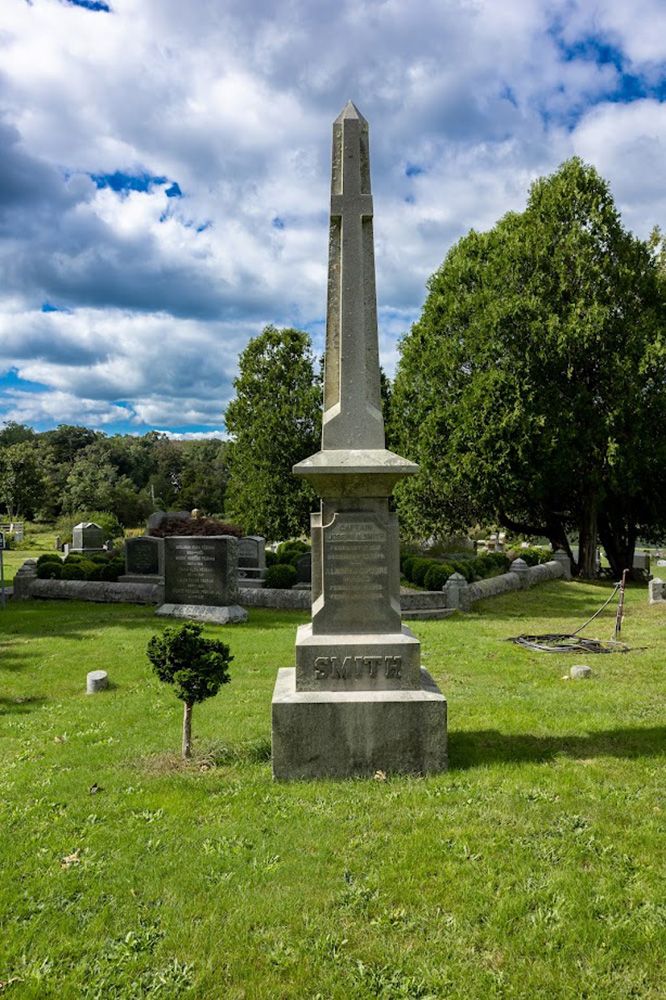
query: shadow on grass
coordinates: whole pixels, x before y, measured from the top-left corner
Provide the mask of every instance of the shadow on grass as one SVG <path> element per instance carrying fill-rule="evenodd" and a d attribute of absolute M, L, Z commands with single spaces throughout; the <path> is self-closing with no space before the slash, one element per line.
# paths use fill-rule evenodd
<path fill-rule="evenodd" d="M 548 762 L 562 755 L 577 759 L 587 759 L 607 756 L 629 758 L 661 756 L 666 754 L 666 727 L 631 728 L 591 732 L 584 736 L 537 736 L 529 734 L 503 734 L 496 730 L 486 730 L 466 732 L 450 732 L 449 737 L 449 759 L 451 769 L 461 770 L 499 763 Z"/>
<path fill-rule="evenodd" d="M 0 697 L 0 715 L 4 715 L 12 713 L 25 714 L 35 708 L 40 707 L 47 702 L 47 697 L 37 696 L 24 697 L 26 698 L 18 697 L 14 698 Z"/>

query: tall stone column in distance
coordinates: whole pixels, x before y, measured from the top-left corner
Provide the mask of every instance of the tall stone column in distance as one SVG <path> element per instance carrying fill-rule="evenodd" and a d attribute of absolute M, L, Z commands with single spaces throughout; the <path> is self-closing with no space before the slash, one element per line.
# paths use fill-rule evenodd
<path fill-rule="evenodd" d="M 272 705 L 273 775 L 278 779 L 357 776 L 385 772 L 432 773 L 446 768 L 446 701 L 420 662 L 420 643 L 400 619 L 398 516 L 389 510 L 389 497 L 399 478 L 418 472 L 418 466 L 386 449 L 380 390 L 368 123 L 350 101 L 333 124 L 333 142 L 322 450 L 294 466 L 294 474 L 308 478 L 321 499 L 320 511 L 312 516 L 312 622 L 297 629 L 295 669 L 279 669 Z"/>

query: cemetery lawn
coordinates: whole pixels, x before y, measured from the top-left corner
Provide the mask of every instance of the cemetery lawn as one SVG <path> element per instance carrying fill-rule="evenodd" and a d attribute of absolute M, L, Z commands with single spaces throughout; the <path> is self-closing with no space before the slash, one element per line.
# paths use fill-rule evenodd
<path fill-rule="evenodd" d="M 543 998 L 547 1000 L 657 998 L 665 996 L 664 796 L 666 619 L 663 608 L 648 606 L 645 587 L 629 589 L 623 638 L 636 649 L 626 655 L 586 657 L 531 653 L 502 640 L 515 634 L 574 630 L 606 599 L 608 586 L 558 582 L 484 602 L 473 613 L 439 622 L 411 623 L 423 644 L 424 661 L 449 699 L 450 771 L 436 777 L 274 784 L 270 771 L 270 703 L 277 667 L 292 664 L 295 630 L 304 613 L 252 610 L 248 624 L 205 630 L 233 647 L 232 680 L 216 698 L 194 708 L 195 761 L 185 768 L 179 760 L 181 704 L 152 674 L 144 652 L 148 638 L 163 627 L 149 608 L 60 602 L 10 603 L 0 618 L 0 995 L 14 998 L 291 998 L 295 1000 Z M 85 696 L 85 673 L 107 668 L 114 687 L 101 695 Z M 610 607 L 587 634 L 608 639 L 613 629 Z M 570 665 L 589 662 L 592 680 L 564 681 Z"/>

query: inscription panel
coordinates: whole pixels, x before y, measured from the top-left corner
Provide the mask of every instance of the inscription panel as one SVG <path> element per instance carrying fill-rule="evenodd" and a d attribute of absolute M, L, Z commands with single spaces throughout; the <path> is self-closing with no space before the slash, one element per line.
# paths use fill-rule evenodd
<path fill-rule="evenodd" d="M 390 514 L 384 518 L 372 513 L 339 512 L 333 515 L 332 521 L 322 528 L 323 568 L 323 586 L 320 608 L 314 610 L 313 625 L 316 632 L 395 632 L 400 630 L 400 617 L 396 589 L 397 580 L 390 556 L 392 546 Z"/>
<path fill-rule="evenodd" d="M 125 545 L 126 573 L 131 574 L 148 575 L 153 574 L 157 575 L 161 573 L 161 549 L 163 549 L 163 543 L 160 539 L 148 537 L 140 537 L 126 540 Z"/>
<path fill-rule="evenodd" d="M 237 583 L 238 577 L 238 548 L 237 539 L 227 536 L 210 536 L 196 537 L 173 536 L 165 538 L 165 603 L 219 606 L 236 603 L 238 599 Z"/>

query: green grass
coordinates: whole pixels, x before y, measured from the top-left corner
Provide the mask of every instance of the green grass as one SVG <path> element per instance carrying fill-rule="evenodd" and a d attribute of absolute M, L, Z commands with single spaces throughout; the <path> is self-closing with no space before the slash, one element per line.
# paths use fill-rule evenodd
<path fill-rule="evenodd" d="M 580 657 L 531 653 L 502 641 L 513 634 L 572 629 L 597 608 L 609 591 L 602 585 L 557 582 L 483 603 L 476 612 L 439 622 L 411 623 L 423 643 L 424 661 L 449 699 L 450 771 L 437 777 L 274 784 L 269 771 L 270 703 L 277 667 L 291 664 L 298 614 L 254 610 L 247 625 L 208 630 L 233 646 L 232 683 L 194 711 L 195 762 L 185 769 L 179 762 L 181 704 L 152 675 L 144 653 L 148 637 L 161 627 L 148 608 L 56 602 L 12 603 L 0 618 L 0 869 L 0 994 L 20 998 L 276 998 L 366 1000 L 545 998 L 549 1000 L 655 998 L 664 996 L 664 718 L 666 618 L 659 607 L 648 608 L 645 587 L 628 590 L 624 639 L 637 649 L 626 655 L 588 657 L 594 673 L 592 681 L 563 681 L 562 676 Z M 107 668 L 114 687 L 95 698 L 85 696 L 85 673 Z M 613 616 L 609 609 L 590 634 L 610 636 Z"/>

